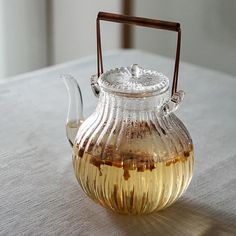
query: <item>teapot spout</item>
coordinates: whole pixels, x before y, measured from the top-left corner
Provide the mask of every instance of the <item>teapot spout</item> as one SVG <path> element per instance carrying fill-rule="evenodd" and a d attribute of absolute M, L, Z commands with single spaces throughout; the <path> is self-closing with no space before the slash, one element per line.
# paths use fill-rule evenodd
<path fill-rule="evenodd" d="M 62 76 L 68 92 L 69 98 L 69 105 L 66 123 L 66 132 L 67 138 L 72 147 L 74 143 L 78 130 L 84 119 L 83 116 L 83 103 L 81 91 L 79 86 L 75 78 L 69 75 Z"/>

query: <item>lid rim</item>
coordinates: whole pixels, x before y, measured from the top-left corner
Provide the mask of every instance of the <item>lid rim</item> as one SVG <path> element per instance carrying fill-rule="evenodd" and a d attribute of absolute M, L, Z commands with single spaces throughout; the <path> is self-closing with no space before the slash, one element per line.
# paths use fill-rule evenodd
<path fill-rule="evenodd" d="M 164 94 L 165 92 L 169 91 L 169 86 L 165 88 L 162 90 L 154 90 L 146 92 L 133 93 L 127 92 L 121 92 L 109 89 L 110 88 L 105 88 L 101 86 L 101 91 L 102 91 L 119 96 L 135 98 L 139 98 L 150 97 Z"/>

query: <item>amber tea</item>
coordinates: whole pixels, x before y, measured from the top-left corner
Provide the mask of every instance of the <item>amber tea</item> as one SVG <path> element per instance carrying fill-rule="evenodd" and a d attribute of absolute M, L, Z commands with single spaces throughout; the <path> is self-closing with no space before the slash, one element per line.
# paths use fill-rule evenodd
<path fill-rule="evenodd" d="M 183 156 L 179 156 L 162 162 L 154 162 L 150 159 L 146 161 L 136 156 L 133 158 L 130 154 L 128 159 L 123 159 L 116 156 L 115 158 L 111 157 L 106 160 L 102 160 L 86 152 L 83 152 L 75 149 L 75 155 L 73 155 L 73 164 L 76 177 L 84 191 L 94 200 L 102 205 L 120 213 L 139 214 L 155 211 L 166 207 L 175 201 L 186 189 L 192 177 L 193 161 L 193 150 L 184 153 Z"/>

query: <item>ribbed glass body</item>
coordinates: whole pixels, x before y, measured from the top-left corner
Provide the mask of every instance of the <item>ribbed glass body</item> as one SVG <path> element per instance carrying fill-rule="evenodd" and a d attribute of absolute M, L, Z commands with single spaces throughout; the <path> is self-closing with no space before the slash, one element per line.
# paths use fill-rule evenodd
<path fill-rule="evenodd" d="M 168 206 L 178 199 L 188 186 L 192 176 L 193 166 L 193 147 L 191 137 L 182 122 L 172 113 L 163 116 L 159 111 L 162 104 L 169 99 L 168 91 L 158 95 L 142 98 L 132 98 L 115 95 L 101 90 L 98 104 L 94 113 L 87 119 L 83 123 L 79 129 L 73 149 L 73 164 L 76 177 L 86 194 L 94 200 L 102 205 L 111 209 L 116 212 L 127 214 L 138 214 L 149 213 L 163 208 Z"/>

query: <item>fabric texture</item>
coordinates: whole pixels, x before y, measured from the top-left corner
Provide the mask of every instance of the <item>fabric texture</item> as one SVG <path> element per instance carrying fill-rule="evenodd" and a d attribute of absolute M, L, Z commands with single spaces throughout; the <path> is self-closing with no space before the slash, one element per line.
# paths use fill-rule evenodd
<path fill-rule="evenodd" d="M 0 115 L 0 235 L 149 235 L 222 235 L 236 235 L 236 108 L 235 103 L 236 89 L 236 78 L 225 74 L 185 63 L 180 64 L 179 88 L 186 92 L 185 100 L 178 110 L 177 115 L 187 127 L 193 139 L 195 150 L 195 164 L 193 180 L 183 197 L 170 207 L 160 212 L 144 216 L 127 216 L 117 215 L 96 204 L 84 195 L 74 176 L 71 159 L 71 149 L 66 139 L 65 132 L 65 122 L 68 102 L 67 93 L 62 81 L 58 78 L 60 74 L 72 74 L 78 79 L 83 95 L 85 117 L 95 109 L 97 101 L 90 87 L 90 76 L 96 73 L 96 61 L 94 56 L 5 80 L 0 81 Z M 172 78 L 173 61 L 163 57 L 134 50 L 128 51 L 122 51 L 108 52 L 104 57 L 104 70 L 116 67 L 127 66 L 137 63 L 142 67 L 159 71 Z"/>

